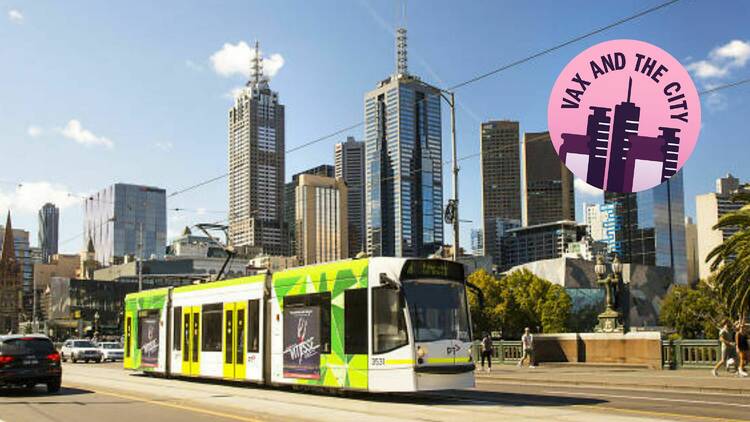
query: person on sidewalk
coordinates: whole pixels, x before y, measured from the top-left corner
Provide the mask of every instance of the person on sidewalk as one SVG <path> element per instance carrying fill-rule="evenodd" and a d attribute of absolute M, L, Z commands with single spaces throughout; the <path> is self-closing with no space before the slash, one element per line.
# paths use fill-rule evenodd
<path fill-rule="evenodd" d="M 534 362 L 533 337 L 530 331 L 529 327 L 525 327 L 524 334 L 521 339 L 522 345 L 523 354 L 521 359 L 518 363 L 518 367 L 522 367 L 525 360 L 528 358 L 529 362 L 528 363 L 529 368 L 535 368 Z"/>
<path fill-rule="evenodd" d="M 738 366 L 738 376 L 743 377 L 747 377 L 748 375 L 745 369 L 750 349 L 750 345 L 748 339 L 747 329 L 743 321 L 738 321 L 735 339 L 737 353 L 739 361 Z"/>
<path fill-rule="evenodd" d="M 717 370 L 723 365 L 727 364 L 729 352 L 734 345 L 734 342 L 731 341 L 732 337 L 730 333 L 730 321 L 727 319 L 725 319 L 719 332 L 719 340 L 721 348 L 721 352 L 720 359 L 716 364 L 712 370 L 713 376 L 717 377 L 718 375 Z"/>
<path fill-rule="evenodd" d="M 481 347 L 481 351 L 482 369 L 484 370 L 485 360 L 486 358 L 488 366 L 486 371 L 491 373 L 491 367 L 492 363 L 491 363 L 493 347 L 492 342 L 491 336 L 487 332 L 482 340 Z"/>

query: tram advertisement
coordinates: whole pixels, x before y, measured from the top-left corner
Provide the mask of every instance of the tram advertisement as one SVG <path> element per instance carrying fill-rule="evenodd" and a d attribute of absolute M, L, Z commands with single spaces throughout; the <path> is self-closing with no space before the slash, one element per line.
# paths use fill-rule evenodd
<path fill-rule="evenodd" d="M 159 312 L 149 312 L 139 318 L 140 325 L 139 330 L 139 338 L 141 341 L 140 347 L 141 357 L 141 366 L 146 367 L 156 367 L 158 364 L 159 340 Z"/>
<path fill-rule="evenodd" d="M 289 378 L 320 379 L 321 326 L 320 307 L 301 306 L 297 307 L 284 308 L 284 346 L 283 369 L 284 377 Z"/>

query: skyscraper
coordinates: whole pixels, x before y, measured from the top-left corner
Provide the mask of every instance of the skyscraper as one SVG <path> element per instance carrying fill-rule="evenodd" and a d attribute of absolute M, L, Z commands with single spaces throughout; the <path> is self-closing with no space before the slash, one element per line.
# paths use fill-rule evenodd
<path fill-rule="evenodd" d="M 283 223 L 285 235 L 285 247 L 281 255 L 292 256 L 298 254 L 296 238 L 297 234 L 296 229 L 296 193 L 300 176 L 306 174 L 333 178 L 335 175 L 335 170 L 333 166 L 328 164 L 323 164 L 295 174 L 292 177 L 292 181 L 285 184 L 284 189 L 284 212 Z"/>
<path fill-rule="evenodd" d="M 482 196 L 482 212 L 484 239 L 484 254 L 492 256 L 494 264 L 499 265 L 502 258 L 499 250 L 501 245 L 499 236 L 508 228 L 519 226 L 522 218 L 521 207 L 520 157 L 519 148 L 519 125 L 517 121 L 500 120 L 484 122 L 481 126 L 480 151 L 480 161 Z"/>
<path fill-rule="evenodd" d="M 549 131 L 539 133 L 525 133 L 523 140 L 523 190 L 525 198 L 524 217 L 524 225 L 530 226 L 565 220 L 575 220 L 575 202 L 573 176 L 571 172 L 559 158 L 551 141 Z"/>
<path fill-rule="evenodd" d="M 713 226 L 725 215 L 738 210 L 748 203 L 733 197 L 735 193 L 745 193 L 749 191 L 747 186 L 741 186 L 739 180 L 730 174 L 716 180 L 716 192 L 708 193 L 696 196 L 696 223 L 698 267 L 698 278 L 704 279 L 711 275 L 710 264 L 705 261 L 711 250 L 722 243 L 737 232 L 738 227 L 730 227 L 720 230 L 714 230 Z"/>
<path fill-rule="evenodd" d="M 376 88 L 365 95 L 365 110 L 366 193 L 367 253 L 372 256 L 424 257 L 434 253 L 443 243 L 443 230 L 442 207 L 443 203 L 441 109 L 439 89 L 422 81 L 416 76 L 408 73 L 406 57 L 406 29 L 400 28 L 397 32 L 397 71 L 378 84 Z"/>
<path fill-rule="evenodd" d="M 348 220 L 349 228 L 348 235 L 349 253 L 350 257 L 355 257 L 359 252 L 367 250 L 364 240 L 366 236 L 364 220 L 365 214 L 365 153 L 364 142 L 358 142 L 352 137 L 347 137 L 347 141 L 335 145 L 335 177 L 343 179 L 347 186 L 348 198 Z"/>
<path fill-rule="evenodd" d="M 484 256 L 484 237 L 483 230 L 480 228 L 476 229 L 471 229 L 471 243 L 472 253 L 477 256 Z"/>
<path fill-rule="evenodd" d="M 283 225 L 285 166 L 284 107 L 279 102 L 278 93 L 271 90 L 263 72 L 259 47 L 256 41 L 254 58 L 251 64 L 251 78 L 235 99 L 234 105 L 229 112 L 229 239 L 234 247 L 250 247 L 259 252 L 275 255 L 285 254 L 287 248 L 283 238 Z"/>
<path fill-rule="evenodd" d="M 600 209 L 600 204 L 592 203 L 584 203 L 583 208 L 584 222 L 587 227 L 587 233 L 594 241 L 601 241 L 605 239 L 604 223 L 606 219 L 607 214 Z"/>
<path fill-rule="evenodd" d="M 299 182 L 296 188 L 296 205 L 297 257 L 300 264 L 307 265 L 348 258 L 347 188 L 343 179 L 303 174 L 299 178 Z"/>
<path fill-rule="evenodd" d="M 59 210 L 54 204 L 46 203 L 40 210 L 38 216 L 38 236 L 39 246 L 42 252 L 42 261 L 49 264 L 51 256 L 58 253 L 59 212 Z"/>
<path fill-rule="evenodd" d="M 116 183 L 88 197 L 84 204 L 84 233 L 82 249 L 86 248 L 90 238 L 96 251 L 96 260 L 105 265 L 121 262 L 126 256 L 147 259 L 153 255 L 160 259 L 164 257 L 166 245 L 166 191 L 161 188 L 120 183 Z"/>
<path fill-rule="evenodd" d="M 615 216 L 620 223 L 615 232 L 615 243 L 620 249 L 619 256 L 624 263 L 636 263 L 668 267 L 672 268 L 674 275 L 674 283 L 687 284 L 687 260 L 684 218 L 684 193 L 682 172 L 678 172 L 671 178 L 658 186 L 636 193 L 619 193 L 605 192 L 605 203 L 613 206 Z"/>

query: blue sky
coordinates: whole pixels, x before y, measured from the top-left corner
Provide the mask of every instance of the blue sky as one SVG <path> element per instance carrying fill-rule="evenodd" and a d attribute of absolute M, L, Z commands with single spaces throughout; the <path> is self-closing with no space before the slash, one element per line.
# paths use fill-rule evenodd
<path fill-rule="evenodd" d="M 0 144 L 3 158 L 0 174 L 0 213 L 12 208 L 15 226 L 30 230 L 36 243 L 36 209 L 49 199 L 61 205 L 61 251 L 74 253 L 82 247 L 81 197 L 117 181 L 161 186 L 171 192 L 227 171 L 227 111 L 231 104 L 231 91 L 247 79 L 236 71 L 236 57 L 242 57 L 243 45 L 257 39 L 276 72 L 271 82 L 286 107 L 286 141 L 288 149 L 363 120 L 363 95 L 395 68 L 392 27 L 399 22 L 400 6 L 394 1 L 341 1 L 337 2 L 265 1 L 58 2 L 59 1 L 0 1 Z M 743 48 L 750 39 L 750 1 L 684 1 L 458 90 L 457 120 L 460 157 L 479 150 L 479 123 L 485 119 L 520 119 L 523 131 L 546 131 L 546 107 L 551 86 L 566 62 L 589 46 L 608 39 L 631 38 L 654 43 L 692 67 L 699 89 L 750 77 L 750 63 Z M 436 86 L 450 86 L 661 2 L 651 1 L 592 2 L 522 1 L 409 1 L 405 18 L 409 34 L 409 70 Z M 750 84 L 703 97 L 703 126 L 697 148 L 685 168 L 687 213 L 694 215 L 695 195 L 713 190 L 714 180 L 729 171 L 746 181 L 750 176 L 746 162 L 749 150 L 746 120 L 750 113 Z M 225 179 L 168 200 L 168 207 L 191 211 L 168 211 L 170 238 L 186 225 L 223 219 L 228 205 Z M 461 162 L 462 217 L 475 223 L 463 225 L 462 244 L 468 246 L 469 229 L 480 224 L 479 162 L 477 158 Z M 286 176 L 333 159 L 333 145 L 346 134 L 288 155 Z M 450 158 L 448 109 L 444 108 L 445 159 Z M 599 198 L 578 190 L 577 204 Z M 361 127 L 348 133 L 361 139 Z"/>

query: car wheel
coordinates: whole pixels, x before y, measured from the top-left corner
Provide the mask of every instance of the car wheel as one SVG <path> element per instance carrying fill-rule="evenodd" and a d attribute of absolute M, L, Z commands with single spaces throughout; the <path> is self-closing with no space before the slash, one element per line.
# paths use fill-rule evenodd
<path fill-rule="evenodd" d="M 89 363 L 91 361 L 87 359 L 84 360 L 85 363 Z"/>
<path fill-rule="evenodd" d="M 67 359 L 63 353 L 60 354 L 61 360 L 63 362 L 67 362 Z"/>
<path fill-rule="evenodd" d="M 71 358 L 72 363 L 77 363 L 77 359 L 74 357 Z"/>
<path fill-rule="evenodd" d="M 47 383 L 47 392 L 50 393 L 58 393 L 61 387 L 61 378 L 58 378 L 54 380 Z"/>

